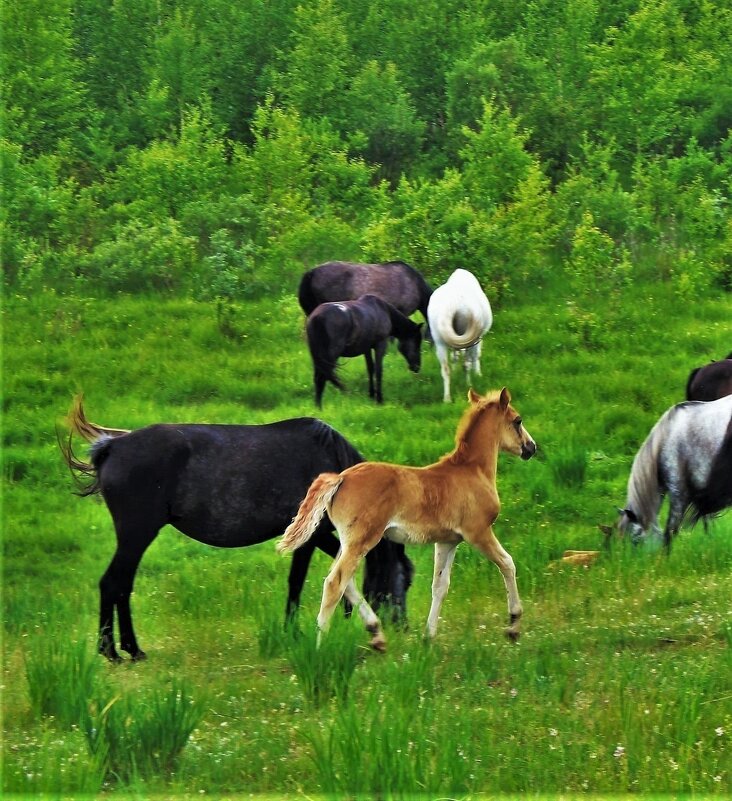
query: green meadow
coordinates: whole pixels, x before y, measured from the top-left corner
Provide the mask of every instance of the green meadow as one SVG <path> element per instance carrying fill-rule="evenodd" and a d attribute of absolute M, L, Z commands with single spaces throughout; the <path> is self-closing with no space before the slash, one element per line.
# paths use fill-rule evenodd
<path fill-rule="evenodd" d="M 326 388 L 322 411 L 313 406 L 310 362 L 293 284 L 266 299 L 241 302 L 221 317 L 212 303 L 158 296 L 90 298 L 43 291 L 5 296 L 3 375 L 3 788 L 5 795 L 124 798 L 354 798 L 607 797 L 619 795 L 718 797 L 730 794 L 732 774 L 732 515 L 679 535 L 669 558 L 650 545 L 634 547 L 619 538 L 606 543 L 597 525 L 613 525 L 634 454 L 658 416 L 682 397 L 690 368 L 729 353 L 732 306 L 728 295 L 688 302 L 667 283 L 636 283 L 614 299 L 600 294 L 571 299 L 560 281 L 520 285 L 494 302 L 494 327 L 485 342 L 478 391 L 507 386 L 541 452 L 528 463 L 502 455 L 497 480 L 503 508 L 495 532 L 515 560 L 525 615 L 520 643 L 504 641 L 505 593 L 499 571 L 463 544 L 458 552 L 436 639 L 429 645 L 421 637 L 430 601 L 432 549 L 409 549 L 416 568 L 405 629 L 386 624 L 388 651 L 372 654 L 359 621 L 338 615 L 321 649 L 315 650 L 315 619 L 329 559 L 315 554 L 296 627 L 283 627 L 288 559 L 277 555 L 272 541 L 245 549 L 215 550 L 166 528 L 149 548 L 138 571 L 132 603 L 138 638 L 149 659 L 111 666 L 95 653 L 99 579 L 113 553 L 112 519 L 98 498 L 78 498 L 56 442 L 73 395 L 83 392 L 88 418 L 107 426 L 133 428 L 155 422 L 262 423 L 300 415 L 318 415 L 342 432 L 369 458 L 422 466 L 450 451 L 465 399 L 466 379 L 454 371 L 454 404 L 444 404 L 437 359 L 425 344 L 421 373 L 411 374 L 393 346 L 384 362 L 384 405 L 369 401 L 362 358 L 341 362 L 348 393 Z M 565 549 L 599 549 L 603 553 L 589 569 L 556 564 Z"/>

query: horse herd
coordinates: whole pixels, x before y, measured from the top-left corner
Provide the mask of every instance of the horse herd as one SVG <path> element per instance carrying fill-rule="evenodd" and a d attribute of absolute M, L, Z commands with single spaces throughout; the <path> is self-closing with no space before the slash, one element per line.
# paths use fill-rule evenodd
<path fill-rule="evenodd" d="M 249 546 L 284 534 L 277 550 L 292 553 L 285 616 L 294 615 L 314 548 L 320 549 L 336 560 L 324 583 L 318 628 L 324 632 L 341 597 L 360 614 L 377 650 L 384 649 L 385 640 L 376 611 L 386 602 L 395 621 L 406 617 L 406 597 L 414 571 L 403 545 L 434 543 L 434 570 L 427 636 L 434 636 L 457 545 L 464 540 L 497 565 L 504 579 L 508 600 L 508 638 L 518 638 L 522 611 L 513 561 L 491 529 L 501 507 L 495 483 L 499 451 L 529 459 L 537 450 L 506 388 L 483 396 L 469 389 L 468 406 L 457 428 L 455 448 L 433 465 L 418 468 L 366 461 L 341 434 L 317 418 L 303 417 L 263 425 L 157 424 L 131 431 L 98 425 L 87 420 L 80 397 L 75 400 L 68 418 L 69 435 L 60 448 L 84 495 L 101 494 L 113 519 L 117 542 L 115 553 L 100 581 L 99 651 L 112 661 L 120 661 L 113 628 L 117 617 L 120 647 L 136 660 L 146 657 L 134 634 L 130 605 L 135 574 L 145 551 L 166 523 L 199 542 L 221 547 Z M 471 370 L 479 373 L 481 340 L 492 324 L 491 307 L 474 275 L 459 269 L 435 292 L 415 269 L 401 261 L 375 265 L 329 262 L 306 272 L 297 295 L 307 317 L 305 328 L 314 369 L 315 400 L 320 405 L 326 381 L 342 386 L 334 371 L 339 356 L 365 355 L 371 396 L 382 402 L 381 364 L 390 337 L 395 337 L 411 369 L 419 370 L 423 328 L 408 317 L 417 310 L 424 316 L 440 362 L 445 402 L 450 400 L 450 362 L 462 353 L 468 378 Z M 670 496 L 670 514 L 663 537 L 668 546 L 686 514 L 704 519 L 732 505 L 732 353 L 725 359 L 695 370 L 689 378 L 686 402 L 671 408 L 656 424 L 634 460 L 618 528 L 636 538 L 661 531 L 656 520 L 664 495 Z M 88 462 L 78 457 L 71 447 L 74 433 L 91 444 Z M 363 596 L 355 586 L 353 575 L 365 556 Z"/>

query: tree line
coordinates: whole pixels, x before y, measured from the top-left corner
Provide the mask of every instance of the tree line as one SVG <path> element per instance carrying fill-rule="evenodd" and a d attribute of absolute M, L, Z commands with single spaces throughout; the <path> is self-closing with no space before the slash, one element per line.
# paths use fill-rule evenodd
<path fill-rule="evenodd" d="M 24 291 L 43 286 L 98 293 L 161 290 L 230 301 L 270 291 L 324 259 L 407 260 L 437 283 L 457 267 L 469 267 L 496 296 L 559 270 L 576 288 L 617 290 L 642 273 L 673 282 L 686 295 L 732 288 L 732 225 L 728 205 L 732 180 L 732 7 L 719 0 L 425 0 L 158 0 L 10 0 L 3 5 L 2 254 L 5 288 Z"/>

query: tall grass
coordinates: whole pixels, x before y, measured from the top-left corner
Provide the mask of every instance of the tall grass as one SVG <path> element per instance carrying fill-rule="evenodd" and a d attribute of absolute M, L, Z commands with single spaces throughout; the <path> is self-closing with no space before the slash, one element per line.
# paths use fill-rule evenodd
<path fill-rule="evenodd" d="M 283 626 L 288 564 L 275 554 L 273 541 L 229 552 L 209 548 L 165 529 L 143 557 L 132 600 L 136 630 L 148 661 L 110 666 L 94 653 L 99 578 L 114 552 L 114 530 L 104 504 L 74 496 L 53 433 L 75 392 L 84 390 L 89 418 L 110 426 L 137 427 L 161 420 L 256 424 L 306 414 L 320 416 L 345 434 L 367 457 L 418 465 L 432 462 L 451 448 L 463 401 L 442 405 L 438 360 L 425 348 L 422 373 L 413 376 L 392 352 L 385 358 L 386 402 L 379 407 L 367 398 L 362 361 L 344 363 L 348 394 L 326 393 L 322 411 L 312 405 L 311 372 L 296 302 L 290 294 L 240 307 L 236 324 L 247 334 L 233 341 L 220 333 L 214 307 L 188 301 L 122 297 L 104 303 L 50 293 L 7 299 L 5 341 L 3 544 L 3 792 L 71 797 L 102 792 L 106 798 L 221 796 L 423 798 L 510 795 L 729 795 L 732 784 L 732 627 L 732 516 L 680 534 L 670 556 L 617 539 L 590 569 L 552 565 L 566 548 L 600 548 L 604 539 L 596 524 L 614 524 L 635 450 L 663 410 L 681 398 L 690 367 L 729 351 L 729 298 L 705 298 L 693 310 L 662 285 L 635 288 L 637 298 L 591 352 L 582 349 L 566 322 L 562 289 L 548 278 L 541 291 L 530 288 L 495 305 L 495 330 L 484 347 L 482 390 L 506 385 L 544 456 L 528 462 L 500 457 L 498 485 L 502 508 L 494 530 L 515 561 L 525 613 L 519 644 L 505 642 L 506 594 L 499 571 L 477 553 L 460 545 L 435 643 L 425 645 L 422 633 L 430 602 L 432 549 L 409 549 L 416 568 L 406 632 L 387 625 L 388 653 L 371 654 L 361 621 L 337 615 L 320 651 L 315 649 L 315 620 L 329 559 L 315 553 L 295 629 Z M 602 300 L 592 312 L 602 319 Z"/>

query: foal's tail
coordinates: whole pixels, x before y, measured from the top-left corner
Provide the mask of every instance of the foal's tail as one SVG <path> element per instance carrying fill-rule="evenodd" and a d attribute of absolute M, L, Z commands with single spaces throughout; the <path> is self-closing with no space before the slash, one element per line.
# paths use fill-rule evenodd
<path fill-rule="evenodd" d="M 300 504 L 297 514 L 285 531 L 282 539 L 276 546 L 277 552 L 284 553 L 292 551 L 307 542 L 317 529 L 334 496 L 343 480 L 342 474 L 330 473 L 322 473 L 313 480 L 304 499 Z"/>
<path fill-rule="evenodd" d="M 98 476 L 98 470 L 107 453 L 107 443 L 112 439 L 127 434 L 128 430 L 104 427 L 87 420 L 83 408 L 83 396 L 79 395 L 75 397 L 66 420 L 69 430 L 68 438 L 64 442 L 57 432 L 57 440 L 64 459 L 79 487 L 79 494 L 83 496 L 91 495 L 100 492 L 100 486 Z M 72 445 L 72 438 L 75 433 L 92 445 L 90 462 L 83 461 L 74 453 Z M 83 476 L 89 480 L 85 483 Z"/>

